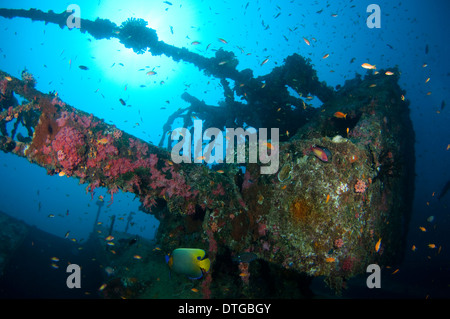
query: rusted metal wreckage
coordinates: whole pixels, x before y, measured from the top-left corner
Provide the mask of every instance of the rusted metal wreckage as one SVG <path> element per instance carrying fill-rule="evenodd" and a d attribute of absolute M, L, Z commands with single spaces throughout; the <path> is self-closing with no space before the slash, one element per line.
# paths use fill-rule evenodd
<path fill-rule="evenodd" d="M 278 147 L 279 169 L 276 174 L 260 174 L 260 163 L 246 164 L 224 163 L 210 168 L 200 164 L 177 164 L 172 162 L 169 150 L 147 143 L 124 132 L 94 116 L 68 105 L 52 94 L 45 94 L 35 90 L 32 75 L 24 73 L 21 80 L 0 70 L 1 107 L 0 120 L 0 148 L 5 152 L 13 153 L 47 169 L 48 174 L 62 174 L 79 179 L 92 194 L 96 187 L 107 187 L 112 195 L 119 190 L 136 194 L 142 203 L 142 210 L 156 216 L 160 222 L 157 239 L 162 248 L 168 252 L 175 248 L 193 246 L 205 249 L 212 262 L 212 267 L 205 280 L 212 290 L 212 296 L 223 296 L 216 287 L 230 276 L 239 276 L 239 270 L 231 261 L 238 253 L 251 252 L 259 258 L 250 265 L 241 284 L 247 287 L 261 283 L 261 271 L 288 280 L 287 272 L 311 276 L 323 276 L 330 286 L 340 290 L 345 280 L 364 272 L 368 264 L 391 265 L 401 260 L 412 203 L 414 179 L 414 133 L 409 115 L 408 102 L 398 84 L 398 69 L 390 69 L 395 74 L 387 77 L 383 69 L 349 81 L 336 90 L 319 81 L 310 63 L 297 54 L 287 57 L 283 65 L 264 76 L 254 78 L 251 70 L 236 71 L 237 61 L 233 53 L 219 49 L 214 58 L 205 58 L 184 48 L 177 48 L 158 41 L 155 31 L 146 27 L 145 20 L 130 19 L 118 26 L 107 20 L 81 21 L 82 32 L 88 32 L 98 39 L 115 37 L 138 53 L 148 51 L 193 63 L 209 75 L 220 78 L 224 89 L 224 102 L 219 106 L 209 106 L 189 94 L 182 96 L 191 105 L 170 117 L 164 129 L 170 132 L 172 121 L 178 117 L 184 118 L 185 127 L 192 128 L 191 114 L 204 121 L 204 127 L 230 127 L 232 122 L 257 127 L 276 127 L 285 133 Z M 0 9 L 0 15 L 8 18 L 21 17 L 58 24 L 63 28 L 69 13 L 45 13 L 38 10 L 18 10 Z M 304 97 L 314 95 L 324 103 L 319 109 L 308 106 L 308 99 L 291 97 L 286 87 L 292 88 Z M 312 146 L 325 150 L 332 157 L 324 162 L 316 156 Z M 16 128 L 21 125 L 27 129 L 28 137 L 16 133 Z M 259 296 L 256 289 L 246 289 L 247 296 Z M 19 105 L 13 96 L 13 92 L 26 100 Z M 246 103 L 233 100 L 234 94 L 242 98 Z M 334 116 L 340 111 L 347 116 Z M 7 124 L 14 128 L 9 133 Z"/>

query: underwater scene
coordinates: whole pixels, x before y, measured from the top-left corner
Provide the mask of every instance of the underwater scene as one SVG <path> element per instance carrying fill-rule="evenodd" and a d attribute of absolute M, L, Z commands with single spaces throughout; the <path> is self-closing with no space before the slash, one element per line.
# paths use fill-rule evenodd
<path fill-rule="evenodd" d="M 450 81 L 448 1 L 264 0 L 247 1 L 157 0 L 1 1 L 0 6 L 0 265 L 0 299 L 196 299 L 239 300 L 291 299 L 443 299 L 450 298 L 450 118 L 449 93 Z M 195 312 L 186 305 L 179 313 Z M 229 307 L 221 313 L 233 313 Z"/>

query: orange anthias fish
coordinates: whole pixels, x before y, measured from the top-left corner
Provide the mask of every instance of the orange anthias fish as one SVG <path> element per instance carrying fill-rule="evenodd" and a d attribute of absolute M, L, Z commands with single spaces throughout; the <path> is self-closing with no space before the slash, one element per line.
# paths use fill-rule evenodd
<path fill-rule="evenodd" d="M 269 142 L 263 142 L 262 145 L 266 146 L 268 149 L 275 150 L 275 147 Z"/>
<path fill-rule="evenodd" d="M 376 244 L 375 247 L 375 251 L 378 252 L 379 252 L 381 245 L 381 237 Z"/>
<path fill-rule="evenodd" d="M 267 57 L 261 64 L 261 66 L 268 62 L 269 60 Z"/>
<path fill-rule="evenodd" d="M 366 69 L 371 69 L 375 70 L 376 69 L 376 65 L 372 65 L 368 63 L 363 63 L 361 66 Z"/>
<path fill-rule="evenodd" d="M 99 144 L 103 144 L 103 145 L 108 143 L 108 139 L 105 137 L 106 138 L 98 139 L 97 142 Z"/>
<path fill-rule="evenodd" d="M 338 118 L 342 118 L 346 119 L 347 114 L 345 114 L 342 112 L 338 112 L 340 111 L 334 113 L 334 117 Z"/>
<path fill-rule="evenodd" d="M 331 161 L 332 157 L 332 155 L 330 151 L 326 148 L 315 145 L 310 148 L 310 149 L 317 158 L 324 162 L 328 162 Z"/>
<path fill-rule="evenodd" d="M 229 43 L 228 42 L 222 38 L 218 38 L 219 41 L 225 44 Z"/>
<path fill-rule="evenodd" d="M 309 46 L 310 45 L 310 41 L 308 39 L 304 38 L 303 37 L 304 42 Z"/>

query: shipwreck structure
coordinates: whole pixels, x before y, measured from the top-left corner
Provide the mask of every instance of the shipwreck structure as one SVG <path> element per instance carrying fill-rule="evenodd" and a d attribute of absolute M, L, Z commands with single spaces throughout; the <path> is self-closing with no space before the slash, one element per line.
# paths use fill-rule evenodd
<path fill-rule="evenodd" d="M 365 271 L 368 264 L 391 265 L 401 261 L 414 191 L 414 134 L 405 93 L 398 85 L 398 69 L 390 69 L 393 75 L 385 75 L 386 70 L 368 71 L 364 78 L 357 76 L 336 90 L 319 81 L 310 61 L 296 54 L 290 56 L 269 74 L 255 78 L 251 70 L 237 71 L 238 61 L 232 52 L 217 50 L 214 58 L 205 58 L 184 48 L 178 48 L 158 41 L 156 31 L 147 27 L 143 19 L 130 19 L 118 26 L 108 20 L 99 19 L 91 21 L 81 19 L 81 31 L 90 33 L 95 39 L 116 38 L 137 53 L 149 51 L 154 55 L 164 54 L 174 59 L 190 62 L 209 75 L 220 79 L 224 89 L 224 99 L 220 106 L 207 105 L 198 98 L 185 93 L 182 98 L 191 105 L 174 113 L 168 120 L 164 129 L 168 133 L 175 118 L 182 118 L 187 129 L 192 127 L 192 115 L 204 121 L 205 127 L 229 127 L 247 125 L 255 127 L 278 127 L 283 134 L 278 148 L 280 164 L 277 174 L 261 175 L 258 163 L 248 164 L 222 164 L 209 168 L 205 165 L 172 163 L 169 150 L 145 142 L 63 102 L 57 96 L 36 91 L 33 75 L 23 72 L 21 80 L 0 70 L 0 149 L 28 159 L 32 163 L 45 167 L 49 174 L 62 174 L 79 179 L 92 194 L 97 187 L 107 187 L 112 197 L 119 190 L 136 194 L 142 203 L 142 210 L 155 216 L 160 222 L 157 238 L 160 247 L 167 252 L 179 247 L 197 247 L 206 250 L 212 263 L 211 269 L 202 282 L 203 296 L 215 298 L 232 297 L 274 297 L 275 290 L 265 289 L 295 280 L 304 292 L 313 276 L 323 276 L 330 287 L 340 291 L 345 280 Z M 25 10 L 0 9 L 0 16 L 8 18 L 22 17 L 65 26 L 69 13 L 46 13 L 35 9 Z M 319 159 L 312 150 L 313 145 L 327 151 L 329 161 Z M 324 102 L 320 108 L 313 108 L 307 103 L 312 95 Z M 255 258 L 236 264 L 236 257 L 243 253 L 251 253 Z M 28 130 L 28 137 L 15 133 L 20 124 Z M 19 105 L 12 93 L 22 96 L 26 100 Z M 288 87 L 300 94 L 299 98 L 289 95 Z M 5 127 L 11 121 L 14 128 L 10 133 Z M 347 116 L 334 116 L 337 111 Z"/>

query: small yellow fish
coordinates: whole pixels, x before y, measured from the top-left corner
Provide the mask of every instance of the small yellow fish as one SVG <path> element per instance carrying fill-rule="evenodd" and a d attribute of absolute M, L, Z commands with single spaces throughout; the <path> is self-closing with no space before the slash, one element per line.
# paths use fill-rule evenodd
<path fill-rule="evenodd" d="M 248 274 L 243 272 L 239 274 L 240 277 L 244 277 L 248 276 Z"/>
<path fill-rule="evenodd" d="M 104 138 L 98 139 L 97 142 L 98 144 L 102 144 L 103 145 L 108 143 L 108 139 L 106 137 Z"/>
<path fill-rule="evenodd" d="M 434 244 L 428 244 L 428 247 L 432 249 L 436 248 L 436 245 Z"/>
<path fill-rule="evenodd" d="M 376 84 L 372 84 L 368 86 L 371 88 L 376 87 Z"/>
<path fill-rule="evenodd" d="M 400 269 L 396 269 L 392 274 L 392 275 L 396 274 L 399 270 Z"/>
<path fill-rule="evenodd" d="M 385 75 L 389 75 L 388 76 L 395 74 L 394 73 L 390 71 L 386 71 L 385 74 Z"/>
<path fill-rule="evenodd" d="M 375 251 L 378 252 L 379 252 L 381 245 L 381 237 L 376 244 L 375 247 Z"/>
<path fill-rule="evenodd" d="M 65 176 L 67 174 L 63 171 L 61 171 L 61 173 L 60 171 L 58 175 L 61 177 Z"/>
<path fill-rule="evenodd" d="M 428 83 L 430 80 L 430 78 L 427 78 L 425 81 L 425 83 Z"/>
<path fill-rule="evenodd" d="M 107 284 L 103 284 L 99 287 L 98 291 L 103 291 L 107 286 Z"/>
<path fill-rule="evenodd" d="M 56 269 L 60 268 L 59 267 L 57 264 L 53 263 L 51 265 L 52 268 Z"/>
<path fill-rule="evenodd" d="M 195 288 L 192 288 L 191 291 L 197 293 L 199 290 Z"/>
<path fill-rule="evenodd" d="M 107 241 L 111 241 L 115 238 L 111 235 L 108 236 L 104 239 Z"/>
<path fill-rule="evenodd" d="M 450 144 L 448 144 L 446 150 L 448 151 L 450 148 Z"/>
<path fill-rule="evenodd" d="M 10 76 L 6 76 L 5 79 L 8 81 L 12 81 L 12 78 Z"/>
<path fill-rule="evenodd" d="M 139 255 L 134 255 L 133 258 L 139 260 L 143 258 Z"/>
<path fill-rule="evenodd" d="M 218 170 L 215 172 L 222 174 L 225 172 L 222 170 Z"/>
<path fill-rule="evenodd" d="M 60 259 L 56 257 L 52 257 L 51 260 L 51 261 L 58 262 L 59 260 Z"/>
<path fill-rule="evenodd" d="M 49 214 L 48 216 L 49 218 L 53 218 L 56 216 L 53 214 Z"/>
<path fill-rule="evenodd" d="M 421 226 L 419 228 L 422 232 L 426 232 L 426 228 L 425 228 Z"/>
<path fill-rule="evenodd" d="M 371 69 L 375 70 L 376 69 L 376 65 L 372 65 L 368 63 L 363 63 L 361 66 L 366 69 Z"/>
<path fill-rule="evenodd" d="M 416 246 L 414 245 L 412 245 L 411 249 L 414 253 L 416 250 Z"/>
<path fill-rule="evenodd" d="M 401 95 L 401 100 L 404 101 L 405 101 L 405 99 L 404 95 Z"/>

